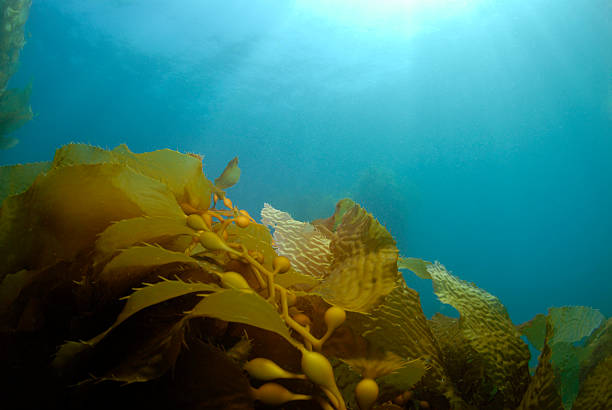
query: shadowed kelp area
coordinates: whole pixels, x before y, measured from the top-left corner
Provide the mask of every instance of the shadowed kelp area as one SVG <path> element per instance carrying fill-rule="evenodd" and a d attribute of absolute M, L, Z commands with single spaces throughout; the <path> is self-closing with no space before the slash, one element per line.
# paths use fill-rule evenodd
<path fill-rule="evenodd" d="M 394 238 L 371 214 L 350 199 L 341 200 L 330 218 L 303 223 L 267 204 L 262 211 L 262 226 L 230 199 L 225 192 L 240 180 L 240 169 L 235 158 L 214 183 L 204 176 L 201 156 L 165 150 L 136 154 L 123 145 L 111 151 L 74 143 L 58 150 L 52 162 L 0 168 L 0 180 L 7 182 L 0 213 L 0 252 L 4 258 L 0 271 L 0 340 L 1 382 L 6 392 L 3 399 L 24 408 L 89 408 L 128 407 L 203 409 L 209 408 L 364 409 L 432 408 L 439 409 L 603 409 L 612 406 L 610 382 L 611 344 L 610 320 L 588 307 L 558 307 L 518 327 L 512 323 L 501 300 L 472 284 L 461 280 L 438 263 L 400 257 Z M 424 280 L 431 280 L 438 299 L 458 309 L 459 319 L 438 314 L 428 320 L 421 309 L 419 294 L 408 287 L 398 269 L 408 269 Z M 530 352 L 523 336 L 541 353 L 533 376 L 529 371 Z"/>

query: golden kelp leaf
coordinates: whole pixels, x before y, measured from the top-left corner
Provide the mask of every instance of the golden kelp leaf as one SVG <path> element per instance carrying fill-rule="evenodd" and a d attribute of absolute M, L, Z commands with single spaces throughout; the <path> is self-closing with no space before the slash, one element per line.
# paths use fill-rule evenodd
<path fill-rule="evenodd" d="M 175 199 L 162 183 L 137 173 L 126 167 L 114 164 L 68 166 L 53 168 L 45 174 L 40 175 L 26 192 L 8 198 L 4 201 L 0 216 L 0 254 L 7 255 L 0 269 L 0 280 L 5 274 L 23 269 L 37 269 L 62 260 L 72 259 L 78 252 L 93 245 L 97 235 L 113 221 L 145 215 L 173 217 L 183 214 Z M 24 235 L 25 231 L 33 234 Z"/>
<path fill-rule="evenodd" d="M 16 165 L 0 167 L 0 205 L 6 197 L 22 193 L 30 187 L 38 175 L 47 171 L 48 171 L 51 166 L 51 162 L 38 162 L 36 163 L 20 164 Z"/>
<path fill-rule="evenodd" d="M 127 298 L 127 302 L 122 311 L 117 318 L 115 322 L 107 332 L 118 325 L 137 312 L 154 305 L 177 297 L 196 292 L 216 292 L 223 289 L 213 284 L 194 282 L 185 282 L 178 280 L 163 280 L 163 281 L 148 285 L 135 291 Z"/>
<path fill-rule="evenodd" d="M 431 262 L 425 261 L 419 258 L 407 257 L 398 257 L 398 269 L 407 269 L 411 271 L 418 276 L 423 279 L 431 279 L 431 277 L 427 271 L 427 266 L 431 265 Z"/>
<path fill-rule="evenodd" d="M 351 210 L 346 213 L 336 231 L 330 246 L 333 257 L 330 273 L 316 290 L 325 299 L 331 304 L 336 305 L 350 311 L 367 312 L 371 310 L 379 304 L 383 298 L 393 290 L 399 277 L 397 266 L 398 251 L 395 242 L 389 232 L 368 213 L 356 204 Z"/>
<path fill-rule="evenodd" d="M 425 375 L 428 369 L 428 365 L 421 359 L 415 359 L 408 361 L 404 361 L 402 366 L 392 373 L 381 377 L 377 380 L 382 384 L 387 384 L 391 385 L 397 389 L 403 391 L 409 390 L 415 384 Z"/>
<path fill-rule="evenodd" d="M 356 371 L 364 378 L 376 379 L 381 384 L 389 384 L 398 390 L 403 391 L 410 389 L 414 384 L 420 380 L 427 371 L 428 367 L 422 359 L 405 360 L 391 352 L 386 352 L 384 356 L 379 358 L 358 358 L 342 359 L 345 363 L 349 364 L 352 369 Z"/>
<path fill-rule="evenodd" d="M 230 160 L 223 172 L 219 177 L 215 179 L 214 183 L 217 188 L 224 190 L 231 187 L 236 184 L 239 180 L 241 172 L 240 168 L 238 166 L 238 156 Z"/>
<path fill-rule="evenodd" d="M 538 360 L 538 365 L 534 376 L 531 380 L 517 410 L 561 410 L 563 407 L 557 388 L 556 377 L 551 364 L 551 350 L 548 345 L 545 345 Z"/>
<path fill-rule="evenodd" d="M 128 198 L 140 207 L 143 211 L 145 215 L 161 217 L 173 217 L 177 218 L 185 215 L 173 196 L 165 184 L 147 176 L 125 171 L 118 173 L 113 182 L 125 192 Z"/>
<path fill-rule="evenodd" d="M 278 254 L 289 258 L 293 268 L 299 272 L 317 277 L 323 277 L 327 275 L 331 266 L 332 254 L 329 248 L 330 241 L 312 224 L 294 220 L 289 214 L 278 210 L 266 203 L 261 212 L 262 222 L 274 230 L 274 240 Z"/>
<path fill-rule="evenodd" d="M 406 360 L 417 358 L 424 360 L 430 368 L 423 378 L 423 383 L 430 389 L 443 393 L 455 408 L 461 408 L 462 402 L 454 392 L 444 368 L 440 351 L 431 332 L 426 318 L 422 310 L 417 292 L 407 287 L 404 281 L 400 278 L 397 285 L 391 293 L 385 297 L 383 303 L 374 309 L 367 315 L 359 313 L 348 313 L 347 318 L 347 325 L 356 332 L 366 338 L 374 351 L 391 352 Z"/>
<path fill-rule="evenodd" d="M 161 266 L 174 263 L 188 264 L 198 266 L 198 261 L 188 256 L 181 252 L 173 252 L 157 246 L 152 246 L 135 246 L 123 250 L 108 263 L 97 278 L 98 283 L 114 290 L 113 294 L 121 294 L 131 287 L 140 285 L 145 275 L 155 268 Z"/>
<path fill-rule="evenodd" d="M 186 225 L 184 216 L 172 218 L 164 217 L 144 217 L 125 219 L 112 224 L 101 233 L 95 243 L 98 260 L 111 254 L 119 249 L 123 249 L 138 243 L 153 243 L 163 238 L 181 235 L 192 235 L 196 232 Z"/>
<path fill-rule="evenodd" d="M 275 283 L 288 289 L 294 287 L 300 290 L 310 290 L 319 285 L 321 281 L 311 276 L 303 274 L 292 269 L 286 273 L 275 276 Z"/>
<path fill-rule="evenodd" d="M 605 359 L 600 362 L 588 375 L 582 384 L 578 396 L 572 406 L 572 410 L 612 409 L 612 354 L 609 354 Z"/>
<path fill-rule="evenodd" d="M 293 345 L 296 343 L 291 337 L 287 327 L 274 307 L 259 295 L 253 292 L 247 292 L 231 289 L 216 292 L 205 297 L 194 308 L 189 314 L 189 317 L 205 316 L 219 319 L 230 322 L 244 323 L 250 325 L 273 332 L 283 337 Z"/>
<path fill-rule="evenodd" d="M 273 269 L 272 263 L 277 254 L 272 246 L 272 237 L 265 225 L 252 223 L 245 228 L 240 228 L 233 224 L 228 226 L 227 231 L 230 237 L 231 242 L 242 244 L 250 250 L 261 252 L 264 256 L 264 266 L 270 270 Z M 319 283 L 319 280 L 309 275 L 303 274 L 296 270 L 292 264 L 292 268 L 289 272 L 275 276 L 275 282 L 283 287 L 288 288 L 299 284 L 301 289 L 310 289 Z"/>
<path fill-rule="evenodd" d="M 472 347 L 461 331 L 459 319 L 453 318 L 437 313 L 429 320 L 430 328 L 441 350 L 444 369 L 451 382 L 464 400 L 477 408 L 500 406 L 498 402 L 494 401 L 496 389 L 491 383 L 489 379 L 483 376 L 484 363 L 480 356 Z"/>
<path fill-rule="evenodd" d="M 54 160 L 54 166 L 81 164 L 114 163 L 128 166 L 137 172 L 152 178 L 165 184 L 174 195 L 178 202 L 188 202 L 197 209 L 207 209 L 210 205 L 210 200 L 212 185 L 203 175 L 201 159 L 195 156 L 181 153 L 167 149 L 139 154 L 132 153 L 127 146 L 123 144 L 110 151 L 84 144 L 68 144 L 57 151 Z"/>
<path fill-rule="evenodd" d="M 434 287 L 434 291 L 440 300 L 455 307 L 461 315 L 459 325 L 464 336 L 483 360 L 485 365 L 485 374 L 494 384 L 496 393 L 502 395 L 505 406 L 517 406 L 529 382 L 528 365 L 530 354 L 527 346 L 520 338 L 520 334 L 512 323 L 505 308 L 497 298 L 469 283 L 452 276 L 439 262 L 428 267 L 428 271 L 431 276 Z"/>

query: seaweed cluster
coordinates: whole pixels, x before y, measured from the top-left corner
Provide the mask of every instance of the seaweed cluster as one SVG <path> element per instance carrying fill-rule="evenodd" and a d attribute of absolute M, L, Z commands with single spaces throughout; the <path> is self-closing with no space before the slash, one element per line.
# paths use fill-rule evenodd
<path fill-rule="evenodd" d="M 31 85 L 21 89 L 7 89 L 7 85 L 10 78 L 17 70 L 20 51 L 25 44 L 24 33 L 24 26 L 27 20 L 32 0 L 0 0 L 0 149 L 10 148 L 17 143 L 16 139 L 6 136 L 31 119 L 33 115 L 29 102 L 31 90 Z"/>
<path fill-rule="evenodd" d="M 558 308 L 516 328 L 499 300 L 486 292 L 453 276 L 441 264 L 401 257 L 390 233 L 369 213 L 349 199 L 341 200 L 330 218 L 304 223 L 266 204 L 259 223 L 230 200 L 225 191 L 238 182 L 241 173 L 235 158 L 213 183 L 203 175 L 201 156 L 164 150 L 136 155 L 122 145 L 111 151 L 73 143 L 58 150 L 52 162 L 1 168 L 0 227 L 0 375 L 6 401 L 23 408 L 105 408 L 109 406 L 200 409 L 238 409 L 280 407 L 288 409 L 395 409 L 399 408 L 474 409 L 609 408 L 612 404 L 610 393 L 611 340 L 610 323 L 597 311 L 583 307 Z M 406 269 L 433 283 L 437 297 L 459 310 L 460 319 L 437 315 L 428 321 L 421 308 L 418 293 L 407 287 L 399 269 Z M 523 335 L 542 353 L 533 377 L 528 371 L 529 351 Z"/>

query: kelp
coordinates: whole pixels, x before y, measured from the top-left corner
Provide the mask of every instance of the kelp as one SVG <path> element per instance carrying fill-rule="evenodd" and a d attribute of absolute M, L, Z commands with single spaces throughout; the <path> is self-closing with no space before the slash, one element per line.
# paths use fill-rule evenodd
<path fill-rule="evenodd" d="M 274 241 L 278 252 L 286 256 L 291 260 L 293 268 L 302 273 L 320 278 L 328 275 L 333 257 L 330 247 L 330 240 L 312 224 L 294 220 L 290 214 L 278 210 L 266 203 L 261 212 L 262 222 L 273 230 Z"/>
<path fill-rule="evenodd" d="M 133 245 L 146 243 L 150 244 L 159 243 L 171 238 L 182 235 L 194 235 L 194 230 L 186 225 L 184 216 L 172 217 L 153 217 L 145 216 L 134 218 L 126 219 L 113 223 L 100 233 L 95 243 L 96 257 L 98 261 L 113 255 L 116 251 Z"/>
<path fill-rule="evenodd" d="M 47 171 L 51 166 L 51 162 L 37 162 L 39 163 L 22 164 L 0 167 L 0 205 L 6 197 L 16 195 L 23 192 L 30 187 L 37 176 L 42 173 Z"/>
<path fill-rule="evenodd" d="M 442 360 L 442 353 L 431 331 L 421 307 L 419 297 L 417 292 L 407 287 L 403 281 L 398 280 L 397 286 L 389 295 L 385 297 L 384 302 L 368 314 L 356 313 L 350 314 L 347 320 L 354 332 L 367 340 L 369 354 L 374 358 L 391 353 L 406 361 L 419 359 L 427 363 L 427 370 L 422 381 L 423 390 L 427 392 L 427 399 L 435 403 L 444 402 L 444 397 L 456 408 L 462 408 L 464 404 L 455 391 L 451 384 Z M 400 393 L 405 388 L 403 380 L 390 377 L 387 381 L 396 383 L 396 388 Z"/>
<path fill-rule="evenodd" d="M 18 195 L 7 198 L 4 202 L 0 219 L 0 253 L 8 256 L 0 270 L 0 279 L 9 273 L 22 269 L 37 269 L 64 260 L 70 260 L 94 241 L 97 235 L 113 221 L 145 215 L 167 217 L 182 215 L 182 211 L 172 195 L 162 183 L 117 164 L 96 164 L 53 167 L 45 174 L 39 176 L 28 190 Z M 23 232 L 35 232 L 35 235 L 23 235 Z M 16 242 L 22 245 L 18 248 L 13 247 Z"/>
<path fill-rule="evenodd" d="M 435 293 L 442 302 L 449 304 L 456 308 L 460 314 L 458 325 L 461 335 L 482 361 L 484 376 L 490 381 L 488 401 L 496 402 L 505 407 L 512 407 L 517 406 L 526 389 L 529 378 L 528 371 L 529 351 L 510 319 L 505 308 L 496 297 L 470 283 L 461 280 L 452 276 L 441 264 L 437 263 L 428 266 L 427 270 L 433 283 Z"/>
<path fill-rule="evenodd" d="M 139 174 L 152 178 L 164 184 L 169 191 L 173 193 L 178 203 L 187 203 L 197 209 L 207 209 L 210 204 L 210 193 L 212 189 L 212 183 L 206 179 L 202 171 L 202 158 L 194 154 L 186 155 L 167 149 L 138 154 L 131 152 L 127 146 L 123 144 L 110 151 L 83 144 L 70 144 L 61 148 L 56 152 L 53 163 L 55 167 L 79 164 L 119 164 L 129 167 Z"/>
<path fill-rule="evenodd" d="M 203 316 L 212 317 L 226 321 L 247 324 L 276 333 L 294 345 L 295 341 L 291 337 L 288 329 L 273 306 L 260 296 L 254 293 L 241 291 L 241 290 L 230 289 L 217 292 L 203 298 L 189 313 L 189 317 L 194 317 Z"/>
<path fill-rule="evenodd" d="M 0 149 L 7 149 L 12 147 L 18 143 L 17 139 L 8 137 L 8 135 L 16 130 L 33 118 L 33 113 L 29 103 L 32 85 L 31 84 L 23 89 L 10 89 L 0 93 Z"/>
<path fill-rule="evenodd" d="M 52 163 L 1 168 L 0 176 L 6 183 L 0 217 L 0 250 L 6 258 L 0 272 L 0 334 L 3 383 L 11 399 L 21 399 L 23 407 L 64 406 L 67 400 L 81 407 L 102 408 L 118 402 L 142 406 L 194 408 L 260 408 L 294 398 L 308 399 L 286 408 L 353 408 L 364 401 L 361 386 L 376 386 L 375 408 L 389 408 L 391 399 L 407 408 L 553 408 L 573 402 L 576 408 L 609 408 L 611 327 L 598 312 L 584 308 L 561 308 L 516 329 L 498 298 L 450 274 L 442 265 L 411 257 L 399 258 L 395 240 L 374 217 L 350 199 L 340 200 L 330 218 L 309 222 L 296 221 L 288 214 L 265 205 L 261 219 L 274 233 L 235 206 L 224 191 L 239 180 L 237 161 L 232 161 L 214 185 L 203 174 L 201 155 L 162 150 L 137 155 L 124 146 L 109 150 L 73 143 L 58 150 Z M 422 310 L 418 293 L 408 287 L 397 269 L 409 269 L 422 278 L 432 280 L 437 296 L 458 309 L 460 319 L 437 315 L 428 321 Z M 295 380 L 257 378 L 240 366 L 271 361 L 299 378 Z M 519 330 L 542 352 L 533 378 L 527 371 L 528 352 Z M 38 395 L 22 394 L 31 387 L 31 374 L 37 374 L 49 387 Z"/>
<path fill-rule="evenodd" d="M 274 229 L 274 238 L 278 250 L 289 258 L 300 272 L 324 278 L 318 287 L 314 290 L 330 303 L 351 311 L 367 312 L 379 304 L 384 297 L 394 289 L 398 275 L 396 262 L 398 252 L 393 239 L 386 229 L 357 204 L 344 200 L 337 209 L 343 216 L 335 215 L 331 217 L 340 221 L 335 232 L 322 233 L 323 224 L 315 225 L 293 220 L 289 214 L 278 211 L 266 204 L 262 212 L 262 221 Z"/>
<path fill-rule="evenodd" d="M 604 363 L 610 355 L 610 350 L 612 346 L 612 333 L 602 314 L 594 309 L 581 306 L 568 306 L 557 308 L 550 308 L 547 316 L 538 315 L 528 322 L 522 324 L 519 328 L 533 346 L 542 352 L 549 351 L 549 365 L 556 394 L 561 398 L 564 409 L 574 408 L 573 404 L 580 393 L 585 395 L 581 400 L 587 402 L 593 399 L 598 400 L 603 396 L 589 397 L 594 392 L 588 384 L 581 389 L 581 380 L 599 378 L 592 374 L 600 363 Z M 605 379 L 599 382 L 606 384 Z M 540 360 L 538 367 L 542 364 Z"/>
<path fill-rule="evenodd" d="M 214 182 L 215 186 L 220 189 L 224 190 L 231 187 L 236 184 L 239 180 L 241 172 L 240 168 L 238 166 L 238 157 L 234 157 L 228 164 L 222 173 Z"/>
<path fill-rule="evenodd" d="M 15 145 L 19 140 L 6 136 L 33 118 L 33 114 L 29 102 L 31 91 L 31 84 L 22 89 L 7 89 L 7 85 L 10 78 L 17 70 L 20 52 L 25 44 L 24 27 L 27 20 L 32 0 L 1 0 L 0 5 L 0 59 L 0 149 L 8 149 Z"/>

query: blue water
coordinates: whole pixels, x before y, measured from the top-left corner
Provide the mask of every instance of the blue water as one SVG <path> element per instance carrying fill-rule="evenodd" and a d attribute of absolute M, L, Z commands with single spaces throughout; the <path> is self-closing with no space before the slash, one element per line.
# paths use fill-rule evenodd
<path fill-rule="evenodd" d="M 609 0 L 459 1 L 187 0 L 34 0 L 27 26 L 30 35 L 11 85 L 20 87 L 33 80 L 32 105 L 37 117 L 13 135 L 22 141 L 13 149 L 0 152 L 0 164 L 49 160 L 58 146 L 71 142 L 84 142 L 110 148 L 125 142 L 136 152 L 167 148 L 205 154 L 205 173 L 213 180 L 236 154 L 243 172 L 241 182 L 229 192 L 233 201 L 257 215 L 265 201 L 307 221 L 332 214 L 336 200 L 349 195 L 378 217 L 395 237 L 402 255 L 440 261 L 455 274 L 501 298 L 515 323 L 523 322 L 551 306 L 588 305 L 612 315 L 612 30 L 612 4 Z M 407 283 L 420 291 L 425 312 L 453 314 L 453 309 L 437 301 L 429 283 L 407 274 Z"/>

